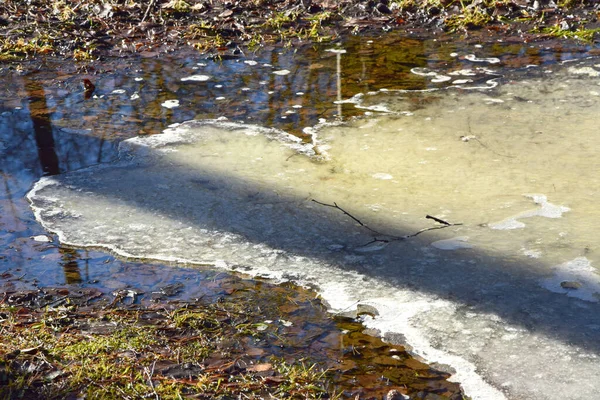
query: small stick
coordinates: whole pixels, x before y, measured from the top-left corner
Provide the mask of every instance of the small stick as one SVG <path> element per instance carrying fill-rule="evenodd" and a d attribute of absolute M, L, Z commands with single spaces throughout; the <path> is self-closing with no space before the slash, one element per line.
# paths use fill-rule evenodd
<path fill-rule="evenodd" d="M 422 229 L 413 234 L 402 237 L 402 239 L 406 239 L 409 238 L 414 237 L 422 233 L 427 231 L 434 230 L 442 229 L 453 226 L 459 226 L 463 224 L 461 223 L 457 223 L 459 224 L 449 224 L 442 226 L 433 227 L 427 228 Z"/>
<path fill-rule="evenodd" d="M 515 156 L 504 154 L 499 153 L 485 144 L 476 136 L 472 134 L 470 120 L 470 116 L 467 120 L 468 126 L 468 133 L 471 135 L 467 137 L 465 136 L 460 137 L 463 141 L 467 141 L 471 139 L 473 139 L 477 141 L 481 146 L 495 154 L 502 157 L 513 158 L 515 158 Z"/>
<path fill-rule="evenodd" d="M 436 217 L 430 215 L 426 215 L 426 219 L 431 219 L 439 223 L 441 223 L 448 226 L 452 225 L 452 224 L 445 221 Z"/>
<path fill-rule="evenodd" d="M 387 243 L 394 241 L 399 241 L 414 237 L 424 232 L 432 230 L 442 229 L 454 226 L 459 226 L 463 223 L 451 223 L 436 217 L 430 215 L 426 215 L 425 219 L 431 219 L 439 223 L 443 224 L 443 226 L 424 228 L 412 234 L 400 237 L 388 234 L 382 233 L 369 227 L 357 218 L 345 210 L 338 206 L 336 202 L 332 204 L 323 203 L 316 200 L 312 199 L 313 202 L 328 207 L 337 209 L 355 221 L 361 226 L 369 230 L 375 235 L 374 239 L 365 245 L 378 242 Z M 384 236 L 390 239 L 380 239 L 375 236 Z"/>
<path fill-rule="evenodd" d="M 62 304 L 68 297 L 68 295 L 67 295 L 60 297 L 52 301 L 50 301 L 42 305 L 40 305 L 40 308 L 44 308 L 48 306 L 53 306 L 58 304 Z"/>
<path fill-rule="evenodd" d="M 141 22 L 142 23 L 144 23 L 151 9 L 154 5 L 156 1 L 157 0 L 151 0 L 142 19 Z"/>
<path fill-rule="evenodd" d="M 333 205 L 320 202 L 314 199 L 312 199 L 312 201 L 318 204 L 329 207 L 335 208 L 341 211 L 341 212 L 349 217 L 355 221 L 361 226 L 369 230 L 375 234 L 378 235 L 386 236 L 390 236 L 391 235 L 386 235 L 375 230 L 369 227 L 357 218 L 337 205 L 336 201 L 335 203 L 334 201 Z"/>
<path fill-rule="evenodd" d="M 156 399 L 158 400 L 161 398 L 160 397 L 156 391 L 152 378 L 152 377 L 154 373 L 156 363 L 156 359 L 152 365 L 152 369 L 150 372 L 147 367 L 144 367 L 144 372 L 147 374 L 148 378 L 148 383 L 152 390 L 154 394 Z"/>

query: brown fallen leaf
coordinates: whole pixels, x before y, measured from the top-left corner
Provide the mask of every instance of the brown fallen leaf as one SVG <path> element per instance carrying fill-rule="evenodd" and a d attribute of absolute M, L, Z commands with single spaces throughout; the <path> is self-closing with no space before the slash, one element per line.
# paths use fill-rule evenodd
<path fill-rule="evenodd" d="M 88 91 L 93 92 L 95 89 L 95 85 L 88 79 L 86 78 L 82 80 L 82 81 L 84 88 L 85 91 Z"/>
<path fill-rule="evenodd" d="M 264 379 L 264 383 L 267 384 L 277 385 L 283 383 L 285 380 L 285 378 L 280 376 L 275 376 L 271 377 L 265 377 Z"/>
<path fill-rule="evenodd" d="M 270 363 L 261 363 L 263 364 L 258 364 L 247 368 L 248 371 L 259 372 L 268 371 L 272 369 L 272 364 Z"/>
<path fill-rule="evenodd" d="M 265 352 L 263 349 L 254 347 L 247 350 L 246 353 L 249 356 L 254 357 L 258 356 L 262 356 Z"/>

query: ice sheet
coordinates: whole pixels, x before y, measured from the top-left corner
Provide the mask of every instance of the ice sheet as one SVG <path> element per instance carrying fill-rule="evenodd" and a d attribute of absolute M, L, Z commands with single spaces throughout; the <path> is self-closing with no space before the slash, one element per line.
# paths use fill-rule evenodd
<path fill-rule="evenodd" d="M 511 229 L 517 229 L 524 228 L 526 224 L 518 220 L 533 217 L 558 218 L 562 217 L 563 213 L 570 211 L 568 207 L 553 204 L 548 202 L 547 197 L 541 194 L 525 195 L 532 199 L 535 203 L 540 205 L 540 208 L 529 210 L 522 212 L 498 222 L 490 224 L 490 228 L 502 230 Z"/>
<path fill-rule="evenodd" d="M 553 267 L 554 276 L 541 281 L 541 285 L 551 291 L 573 297 L 592 302 L 598 302 L 600 299 L 600 276 L 592 266 L 590 261 L 585 257 L 578 257 L 574 259 Z"/>

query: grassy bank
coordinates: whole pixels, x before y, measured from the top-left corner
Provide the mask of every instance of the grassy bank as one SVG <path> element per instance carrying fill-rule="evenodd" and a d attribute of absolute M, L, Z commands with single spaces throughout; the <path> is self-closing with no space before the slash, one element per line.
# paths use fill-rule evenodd
<path fill-rule="evenodd" d="M 7 0 L 0 4 L 0 59 L 5 61 L 49 55 L 56 55 L 83 61 L 95 59 L 107 53 L 137 53 L 147 51 L 165 51 L 183 46 L 192 46 L 201 51 L 259 46 L 269 42 L 280 41 L 290 44 L 299 41 L 330 41 L 349 34 L 358 34 L 366 30 L 395 30 L 440 33 L 454 32 L 464 34 L 483 29 L 491 35 L 522 36 L 525 41 L 538 37 L 561 37 L 590 41 L 598 37 L 600 5 L 591 0 L 560 0 L 553 2 L 546 0 L 331 0 L 242 0 L 231 2 L 210 2 L 203 0 L 155 0 L 150 2 L 114 0 L 91 0 L 80 2 L 40 0 L 25 1 Z"/>
<path fill-rule="evenodd" d="M 217 295 L 194 300 L 176 300 L 183 285 L 171 285 L 150 295 L 127 289 L 106 293 L 96 288 L 74 287 L 46 288 L 0 292 L 0 399 L 116 399 L 179 399 L 184 398 L 207 399 L 380 399 L 388 395 L 395 399 L 415 398 L 464 400 L 460 386 L 447 380 L 449 373 L 436 370 L 412 357 L 402 346 L 385 343 L 369 334 L 358 320 L 329 314 L 312 292 L 290 285 L 274 285 L 231 276 L 216 288 Z"/>

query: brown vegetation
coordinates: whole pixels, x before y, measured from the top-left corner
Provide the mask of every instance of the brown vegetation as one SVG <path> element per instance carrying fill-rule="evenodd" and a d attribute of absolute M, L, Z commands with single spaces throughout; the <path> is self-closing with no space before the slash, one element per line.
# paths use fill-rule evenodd
<path fill-rule="evenodd" d="M 424 0 L 246 0 L 224 1 L 194 0 L 153 0 L 149 2 L 117 0 L 91 0 L 79 2 L 40 0 L 25 1 L 7 0 L 0 4 L 0 59 L 11 59 L 53 54 L 81 60 L 92 60 L 108 49 L 129 53 L 155 49 L 167 50 L 183 46 L 193 46 L 201 50 L 247 46 L 257 46 L 269 41 L 287 41 L 304 40 L 320 41 L 333 40 L 345 34 L 356 34 L 365 30 L 425 30 L 429 32 L 466 32 L 484 27 L 495 34 L 520 35 L 530 34 L 574 37 L 592 41 L 599 28 L 598 17 L 600 5 L 590 0 Z"/>

